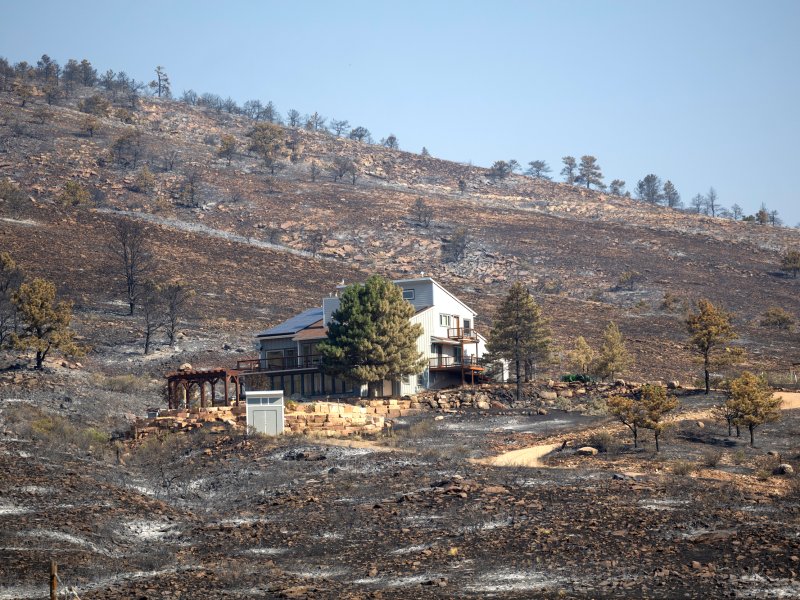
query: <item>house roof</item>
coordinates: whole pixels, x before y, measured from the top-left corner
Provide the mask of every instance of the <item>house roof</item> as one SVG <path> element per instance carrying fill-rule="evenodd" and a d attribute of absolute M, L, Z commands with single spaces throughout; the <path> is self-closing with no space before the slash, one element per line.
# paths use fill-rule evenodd
<path fill-rule="evenodd" d="M 471 308 L 455 295 L 444 287 L 435 279 L 429 276 L 422 276 L 414 278 L 398 279 L 392 281 L 395 285 L 402 286 L 402 284 L 426 282 L 431 282 L 438 287 L 448 295 L 462 305 L 476 317 L 478 313 Z M 344 289 L 349 286 L 343 280 L 337 287 L 337 289 Z"/>
<path fill-rule="evenodd" d="M 396 285 L 401 285 L 405 283 L 417 283 L 427 281 L 431 282 L 452 298 L 463 306 L 468 310 L 473 313 L 473 316 L 477 316 L 477 312 L 467 305 L 458 297 L 443 286 L 438 281 L 431 277 L 427 276 L 423 276 L 423 277 L 393 280 Z"/>
<path fill-rule="evenodd" d="M 323 312 L 321 307 L 312 308 L 292 317 L 276 326 L 266 330 L 257 334 L 256 337 L 265 337 L 293 335 L 313 325 L 323 318 Z"/>
<path fill-rule="evenodd" d="M 320 320 L 314 323 L 310 326 L 302 330 L 292 337 L 292 341 L 308 341 L 327 338 L 328 329 L 324 326 L 322 318 Z"/>

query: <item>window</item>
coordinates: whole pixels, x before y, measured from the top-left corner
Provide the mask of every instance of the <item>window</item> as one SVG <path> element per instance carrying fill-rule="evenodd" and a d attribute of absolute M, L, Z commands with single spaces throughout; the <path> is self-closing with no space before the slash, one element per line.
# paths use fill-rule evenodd
<path fill-rule="evenodd" d="M 464 325 L 463 326 L 465 331 L 470 331 L 471 329 L 471 319 L 464 319 L 463 323 Z"/>
<path fill-rule="evenodd" d="M 268 369 L 280 369 L 284 368 L 284 356 L 282 350 L 276 350 L 272 351 L 266 351 L 266 363 Z"/>
<path fill-rule="evenodd" d="M 449 327 L 450 327 L 451 321 L 451 316 L 446 314 L 440 314 L 440 326 Z"/>
<path fill-rule="evenodd" d="M 403 289 L 402 293 L 403 299 L 410 301 L 414 300 L 415 298 L 415 290 L 413 289 Z"/>

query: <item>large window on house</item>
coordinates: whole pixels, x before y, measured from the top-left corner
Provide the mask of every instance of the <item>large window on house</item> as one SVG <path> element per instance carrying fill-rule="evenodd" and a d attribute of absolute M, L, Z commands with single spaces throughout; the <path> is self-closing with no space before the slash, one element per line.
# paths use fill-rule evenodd
<path fill-rule="evenodd" d="M 402 293 L 403 299 L 410 301 L 414 300 L 415 298 L 415 290 L 413 289 L 403 289 Z"/>
<path fill-rule="evenodd" d="M 451 315 L 447 314 L 440 314 L 440 326 L 449 327 L 450 327 L 451 323 Z"/>
<path fill-rule="evenodd" d="M 271 369 L 280 369 L 284 368 L 284 357 L 283 350 L 274 350 L 272 351 L 266 351 L 266 357 L 267 367 Z"/>

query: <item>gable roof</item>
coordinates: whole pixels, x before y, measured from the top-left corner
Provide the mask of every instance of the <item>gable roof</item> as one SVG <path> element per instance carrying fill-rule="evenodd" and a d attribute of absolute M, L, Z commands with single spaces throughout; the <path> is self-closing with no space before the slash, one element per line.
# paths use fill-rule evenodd
<path fill-rule="evenodd" d="M 464 307 L 476 317 L 478 313 L 472 309 L 454 294 L 445 288 L 435 279 L 429 276 L 423 276 L 416 278 L 393 280 L 393 283 L 400 286 L 404 283 L 409 283 L 430 282 L 452 298 L 454 300 Z"/>
<path fill-rule="evenodd" d="M 307 310 L 271 328 L 257 334 L 256 337 L 265 337 L 289 335 L 293 335 L 304 329 L 313 325 L 323 318 L 323 312 L 321 307 L 315 307 Z"/>

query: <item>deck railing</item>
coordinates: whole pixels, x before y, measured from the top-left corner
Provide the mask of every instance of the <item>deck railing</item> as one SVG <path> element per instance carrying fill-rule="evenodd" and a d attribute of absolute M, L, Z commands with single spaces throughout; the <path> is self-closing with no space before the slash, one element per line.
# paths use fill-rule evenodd
<path fill-rule="evenodd" d="M 441 368 L 482 366 L 480 360 L 474 356 L 459 357 L 445 356 L 438 356 L 429 359 L 429 368 L 434 369 Z"/>
<path fill-rule="evenodd" d="M 317 368 L 321 363 L 321 355 L 316 354 L 291 357 L 281 357 L 250 359 L 237 361 L 237 370 L 248 372 L 264 372 L 309 369 Z"/>
<path fill-rule="evenodd" d="M 454 328 L 448 328 L 448 338 L 456 340 L 471 340 L 475 341 L 479 338 L 476 330 L 472 328 L 458 327 Z"/>

